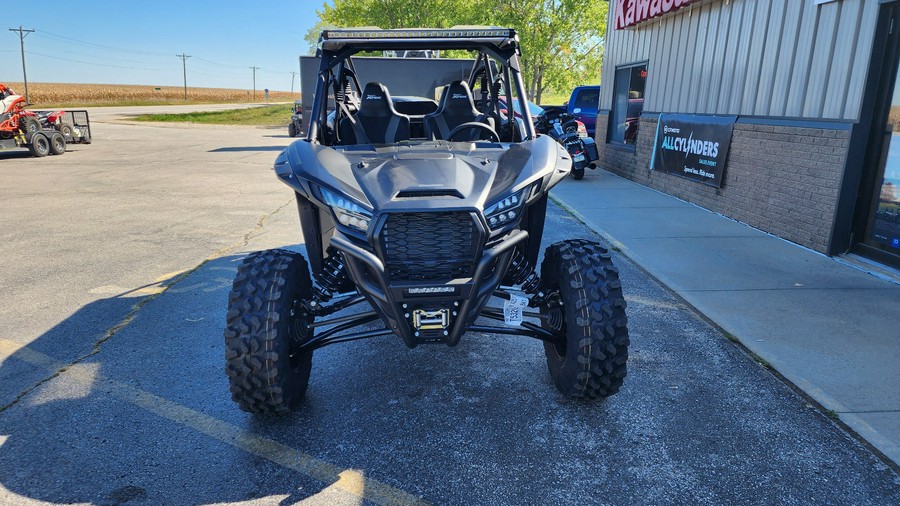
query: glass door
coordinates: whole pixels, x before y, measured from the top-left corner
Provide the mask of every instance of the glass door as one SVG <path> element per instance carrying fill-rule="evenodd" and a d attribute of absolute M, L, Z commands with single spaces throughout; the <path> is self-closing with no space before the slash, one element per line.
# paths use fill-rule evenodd
<path fill-rule="evenodd" d="M 869 145 L 870 152 L 868 173 L 870 178 L 863 188 L 868 187 L 867 196 L 862 203 L 867 219 L 859 237 L 858 251 L 877 260 L 894 265 L 900 265 L 900 81 L 897 77 L 900 58 L 900 6 L 895 6 L 890 9 L 891 32 L 888 36 L 888 41 L 878 97 L 879 103 L 877 107 Z"/>

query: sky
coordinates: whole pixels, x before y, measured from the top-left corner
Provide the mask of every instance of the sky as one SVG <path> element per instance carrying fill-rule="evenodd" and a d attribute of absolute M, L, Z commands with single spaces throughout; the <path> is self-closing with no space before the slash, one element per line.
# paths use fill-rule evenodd
<path fill-rule="evenodd" d="M 309 52 L 304 36 L 318 19 L 316 12 L 325 2 L 321 0 L 267 0 L 262 2 L 225 0 L 133 0 L 43 1 L 39 7 L 31 0 L 18 0 L 3 7 L 5 23 L 0 34 L 0 82 L 21 82 L 23 77 L 19 35 L 7 28 L 35 29 L 24 39 L 28 82 L 51 82 L 183 86 L 182 60 L 177 54 L 192 55 L 187 61 L 187 86 L 250 89 L 254 86 L 252 66 L 256 66 L 256 89 L 291 90 L 292 71 L 299 72 L 298 57 Z M 294 85 L 299 90 L 299 74 Z"/>

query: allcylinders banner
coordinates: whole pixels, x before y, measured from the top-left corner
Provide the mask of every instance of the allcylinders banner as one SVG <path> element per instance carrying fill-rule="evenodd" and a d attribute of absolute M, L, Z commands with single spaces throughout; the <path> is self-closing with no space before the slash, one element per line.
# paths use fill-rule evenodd
<path fill-rule="evenodd" d="M 723 173 L 736 116 L 711 116 L 680 114 L 660 114 L 655 138 L 653 155 L 651 159 L 651 169 L 675 175 L 716 187 L 721 187 Z"/>

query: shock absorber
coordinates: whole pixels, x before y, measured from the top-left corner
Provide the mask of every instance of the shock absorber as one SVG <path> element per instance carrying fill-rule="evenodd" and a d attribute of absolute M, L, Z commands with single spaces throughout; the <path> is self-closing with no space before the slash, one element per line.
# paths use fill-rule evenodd
<path fill-rule="evenodd" d="M 330 299 L 334 293 L 339 289 L 346 277 L 346 272 L 344 268 L 344 260 L 342 254 L 336 251 L 332 251 L 325 263 L 321 272 L 316 278 L 317 284 L 313 288 L 314 295 L 318 301 L 326 301 Z"/>
<path fill-rule="evenodd" d="M 520 249 L 516 248 L 507 273 L 508 278 L 515 284 L 521 285 L 522 289 L 525 293 L 532 294 L 536 291 L 540 282 L 539 277 L 535 274 L 534 269 Z"/>

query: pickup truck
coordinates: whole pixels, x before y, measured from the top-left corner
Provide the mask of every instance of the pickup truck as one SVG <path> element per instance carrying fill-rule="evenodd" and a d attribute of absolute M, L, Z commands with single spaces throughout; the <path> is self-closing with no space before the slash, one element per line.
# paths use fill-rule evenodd
<path fill-rule="evenodd" d="M 559 109 L 564 109 L 584 124 L 590 137 L 593 138 L 595 134 L 596 120 L 598 110 L 600 90 L 600 85 L 577 86 L 572 92 L 569 100 L 562 105 Z"/>

